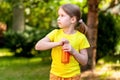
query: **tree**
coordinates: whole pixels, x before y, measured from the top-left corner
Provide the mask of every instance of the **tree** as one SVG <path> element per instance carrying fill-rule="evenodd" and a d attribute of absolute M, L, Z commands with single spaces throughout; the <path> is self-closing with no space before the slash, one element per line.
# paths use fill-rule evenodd
<path fill-rule="evenodd" d="M 107 12 L 108 10 L 112 11 L 110 9 L 116 8 L 115 7 L 120 5 L 120 0 L 110 0 L 109 2 L 108 0 L 109 6 L 101 11 L 104 13 Z M 114 14 L 114 12 L 118 14 L 119 12 L 119 10 L 115 11 L 117 10 L 113 11 Z M 104 3 L 106 2 L 105 0 Z"/>
<path fill-rule="evenodd" d="M 88 0 L 88 14 L 87 23 L 88 27 L 89 31 L 88 29 L 88 34 L 87 34 L 89 42 L 90 42 L 90 46 L 91 46 L 88 50 L 88 54 L 89 58 L 88 65 L 87 64 L 89 70 L 90 69 L 94 69 L 96 63 L 96 59 L 97 45 L 97 39 L 98 25 L 98 4 L 99 4 L 98 0 Z"/>
<path fill-rule="evenodd" d="M 98 6 L 100 1 L 98 0 L 88 0 L 88 9 L 87 24 L 89 29 L 88 32 L 87 36 L 91 46 L 88 50 L 88 57 L 89 55 L 88 65 L 85 67 L 83 68 L 87 69 L 85 68 L 90 69 L 94 69 L 94 68 L 96 64 L 96 58 L 97 48 L 97 44 L 98 30 L 98 21 L 99 23 L 98 18 L 98 9 L 99 11 Z M 101 10 L 102 12 L 106 12 L 107 10 L 116 6 L 119 5 L 120 1 L 118 0 L 113 0 L 108 3 L 110 4 L 105 10 Z"/>
<path fill-rule="evenodd" d="M 14 31 L 19 32 L 23 32 L 24 30 L 24 11 L 23 0 L 16 0 L 18 1 L 14 0 L 13 1 L 13 26 L 12 26 Z"/>

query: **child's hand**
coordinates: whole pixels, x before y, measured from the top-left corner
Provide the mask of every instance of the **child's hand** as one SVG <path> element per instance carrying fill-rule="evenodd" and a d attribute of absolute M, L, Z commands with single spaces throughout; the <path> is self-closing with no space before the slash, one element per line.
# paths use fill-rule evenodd
<path fill-rule="evenodd" d="M 65 43 L 62 48 L 65 52 L 73 53 L 71 52 L 73 52 L 73 48 L 72 47 L 69 43 Z"/>
<path fill-rule="evenodd" d="M 58 42 L 59 46 L 63 46 L 65 44 L 70 42 L 66 39 L 64 38 L 62 39 L 60 39 L 62 40 Z"/>
<path fill-rule="evenodd" d="M 63 44 L 62 47 L 63 51 L 68 52 L 72 54 L 73 50 L 73 49 L 68 40 L 66 39 L 62 39 Z"/>
<path fill-rule="evenodd" d="M 62 41 L 62 45 L 70 43 L 69 42 L 67 39 L 63 38 L 62 38 L 61 43 Z"/>

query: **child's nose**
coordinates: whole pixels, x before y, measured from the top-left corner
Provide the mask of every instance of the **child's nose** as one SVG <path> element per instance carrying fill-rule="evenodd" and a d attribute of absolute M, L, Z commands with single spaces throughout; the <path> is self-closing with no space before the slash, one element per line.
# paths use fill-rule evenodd
<path fill-rule="evenodd" d="M 58 22 L 60 19 L 60 17 L 58 17 L 57 20 Z"/>

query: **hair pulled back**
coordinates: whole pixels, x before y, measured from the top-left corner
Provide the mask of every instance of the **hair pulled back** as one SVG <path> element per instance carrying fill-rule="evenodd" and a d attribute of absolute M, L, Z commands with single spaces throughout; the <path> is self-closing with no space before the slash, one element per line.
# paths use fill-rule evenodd
<path fill-rule="evenodd" d="M 81 18 L 82 16 L 82 14 L 79 7 L 77 5 L 71 4 L 65 4 L 60 7 L 71 17 L 75 16 L 77 21 L 77 24 L 75 28 L 76 29 L 84 34 L 86 34 L 88 29 L 86 24 L 85 24 Z"/>

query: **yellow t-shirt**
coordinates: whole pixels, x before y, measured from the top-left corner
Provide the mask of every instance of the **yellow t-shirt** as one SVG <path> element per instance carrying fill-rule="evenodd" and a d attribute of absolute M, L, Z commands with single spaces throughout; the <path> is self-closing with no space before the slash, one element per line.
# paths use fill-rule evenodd
<path fill-rule="evenodd" d="M 64 78 L 75 76 L 79 74 L 80 74 L 80 68 L 79 64 L 71 54 L 70 56 L 70 60 L 68 64 L 65 64 L 61 63 L 61 62 L 62 47 L 61 46 L 57 46 L 57 47 L 52 48 L 51 57 L 52 55 L 52 63 L 50 73 L 51 71 L 51 73 Z M 47 35 L 51 42 L 56 42 L 61 41 L 62 38 L 65 38 L 69 40 L 69 42 L 72 46 L 72 47 L 78 51 L 82 49 L 87 48 L 90 46 L 87 40 L 87 39 L 84 34 L 83 34 L 78 31 L 76 33 L 72 34 L 68 35 L 70 34 L 65 34 L 62 29 L 56 29 L 54 30 Z"/>

